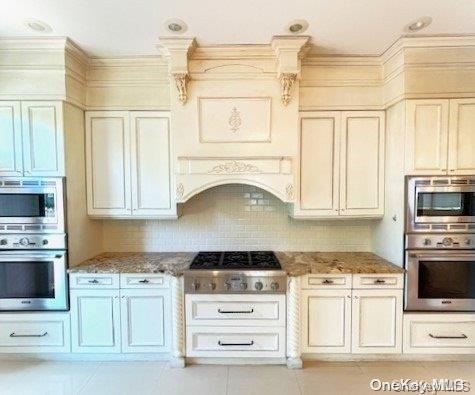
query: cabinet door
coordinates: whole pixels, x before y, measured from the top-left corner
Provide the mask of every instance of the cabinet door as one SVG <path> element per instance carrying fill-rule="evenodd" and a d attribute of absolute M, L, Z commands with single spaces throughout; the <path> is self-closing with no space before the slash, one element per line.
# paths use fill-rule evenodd
<path fill-rule="evenodd" d="M 28 176 L 64 176 L 64 142 L 63 119 L 63 110 L 61 102 L 48 102 L 36 101 L 34 102 L 21 102 L 23 147 L 24 174 Z"/>
<path fill-rule="evenodd" d="M 302 351 L 309 353 L 315 352 L 328 353 L 350 353 L 351 327 L 351 290 L 343 290 L 333 289 L 331 290 L 302 290 L 301 295 L 302 307 L 301 311 L 302 329 Z"/>
<path fill-rule="evenodd" d="M 301 118 L 300 149 L 301 153 L 300 176 L 300 203 L 301 215 L 318 216 L 338 216 L 339 166 L 340 112 L 318 112 Z"/>
<path fill-rule="evenodd" d="M 72 352 L 97 353 L 120 353 L 120 311 L 119 290 L 101 290 L 86 289 L 82 290 L 70 290 L 71 302 L 71 322 Z"/>
<path fill-rule="evenodd" d="M 88 214 L 94 216 L 126 216 L 131 214 L 130 167 L 130 144 L 129 113 L 125 111 L 99 111 L 99 112 L 86 112 L 86 166 L 87 188 Z"/>
<path fill-rule="evenodd" d="M 403 290 L 353 290 L 352 323 L 352 353 L 400 353 L 402 345 L 402 304 Z"/>
<path fill-rule="evenodd" d="M 132 214 L 138 216 L 150 216 L 171 213 L 170 179 L 170 155 L 169 114 L 164 112 L 131 112 L 131 168 L 132 190 Z"/>
<path fill-rule="evenodd" d="M 122 352 L 166 352 L 170 351 L 170 325 L 171 318 L 170 291 L 167 289 L 128 289 L 126 290 L 121 290 L 121 318 L 122 340 Z"/>
<path fill-rule="evenodd" d="M 448 126 L 448 100 L 443 100 L 435 99 L 433 100 L 408 100 L 406 104 L 406 134 L 405 143 L 406 149 L 405 160 L 406 174 L 411 175 L 435 175 L 446 174 L 447 170 Z"/>
<path fill-rule="evenodd" d="M 0 106 L 0 176 L 18 176 L 23 174 L 22 147 L 22 142 L 20 110 L 20 103 L 11 101 L 1 101 Z"/>
<path fill-rule="evenodd" d="M 471 175 L 475 173 L 475 99 L 464 99 L 450 100 L 449 135 L 449 149 L 448 153 L 449 167 L 449 174 Z"/>
<path fill-rule="evenodd" d="M 384 185 L 385 123 L 384 112 L 377 111 L 342 112 L 342 128 L 340 166 L 340 215 L 347 216 L 382 216 L 384 212 Z"/>

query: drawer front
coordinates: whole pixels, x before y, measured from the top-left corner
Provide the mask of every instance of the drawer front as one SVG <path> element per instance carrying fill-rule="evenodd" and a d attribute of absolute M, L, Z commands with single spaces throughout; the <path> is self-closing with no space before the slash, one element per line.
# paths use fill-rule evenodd
<path fill-rule="evenodd" d="M 69 315 L 59 313 L 56 317 L 51 313 L 36 313 L 38 314 L 17 315 L 15 316 L 11 314 L 0 316 L 0 353 L 5 352 L 12 352 L 16 353 L 27 352 L 70 352 L 70 333 Z"/>
<path fill-rule="evenodd" d="M 186 319 L 187 325 L 197 325 L 226 326 L 230 325 L 234 326 L 238 325 L 251 326 L 255 325 L 264 326 L 285 326 L 285 295 L 220 295 L 218 301 L 216 296 L 212 295 L 186 295 Z"/>
<path fill-rule="evenodd" d="M 316 275 L 308 275 L 303 277 L 301 285 L 302 289 L 327 289 L 331 288 L 340 289 L 351 289 L 351 274 L 343 275 L 334 275 L 330 274 L 326 275 L 322 274 L 318 274 Z"/>
<path fill-rule="evenodd" d="M 404 274 L 354 274 L 353 277 L 353 288 L 356 289 L 403 289 L 404 285 L 404 280 L 403 282 Z"/>
<path fill-rule="evenodd" d="M 240 328 L 218 327 L 187 327 L 186 334 L 186 355 L 189 357 L 285 357 L 285 327 L 244 327 Z"/>
<path fill-rule="evenodd" d="M 120 287 L 123 288 L 169 288 L 169 277 L 161 274 L 154 274 L 144 273 L 142 274 L 120 274 Z"/>
<path fill-rule="evenodd" d="M 119 289 L 119 274 L 106 274 L 70 273 L 70 289 Z"/>
<path fill-rule="evenodd" d="M 440 315 L 424 317 L 409 318 L 405 317 L 404 328 L 404 335 L 405 341 L 404 348 L 404 352 L 411 353 L 457 354 L 458 353 L 475 353 L 475 317 L 464 315 L 454 315 L 449 314 L 445 316 Z"/>

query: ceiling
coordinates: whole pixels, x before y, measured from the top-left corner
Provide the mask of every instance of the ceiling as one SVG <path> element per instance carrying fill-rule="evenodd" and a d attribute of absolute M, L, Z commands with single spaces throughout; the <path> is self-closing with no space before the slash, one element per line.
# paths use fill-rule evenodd
<path fill-rule="evenodd" d="M 92 56 L 157 55 L 156 45 L 159 36 L 168 35 L 163 26 L 165 19 L 177 17 L 185 21 L 188 26 L 187 36 L 195 36 L 201 45 L 214 44 L 229 44 L 268 43 L 273 35 L 286 34 L 285 27 L 291 20 L 303 18 L 309 22 L 309 29 L 305 34 L 310 35 L 319 52 L 328 53 L 379 55 L 404 33 L 404 26 L 421 17 L 429 16 L 433 18 L 432 24 L 420 32 L 424 34 L 458 34 L 475 33 L 475 0 L 291 0 L 285 1 L 279 0 L 141 0 L 2 0 L 2 10 L 0 14 L 0 36 L 22 36 L 45 35 L 32 32 L 23 25 L 24 18 L 36 18 L 52 26 L 51 36 L 68 36 Z"/>

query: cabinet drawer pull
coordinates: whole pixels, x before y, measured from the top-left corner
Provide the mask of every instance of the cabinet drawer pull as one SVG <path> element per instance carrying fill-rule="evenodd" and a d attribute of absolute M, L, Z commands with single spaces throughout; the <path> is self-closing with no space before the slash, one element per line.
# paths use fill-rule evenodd
<path fill-rule="evenodd" d="M 45 332 L 41 334 L 22 335 L 18 335 L 13 332 L 11 333 L 10 333 L 9 337 L 16 338 L 37 338 L 46 336 L 48 333 L 49 332 Z"/>
<path fill-rule="evenodd" d="M 96 284 L 100 282 L 96 279 L 92 279 L 94 280 L 88 280 L 88 282 L 92 284 Z"/>
<path fill-rule="evenodd" d="M 247 310 L 241 311 L 222 310 L 218 308 L 218 313 L 225 314 L 252 314 L 254 311 L 254 309 Z"/>
<path fill-rule="evenodd" d="M 150 282 L 148 279 L 145 279 L 137 281 L 140 283 L 147 284 Z"/>
<path fill-rule="evenodd" d="M 386 280 L 382 279 L 377 279 L 373 282 L 376 284 L 385 284 L 386 282 Z"/>
<path fill-rule="evenodd" d="M 248 343 L 224 343 L 220 341 L 218 341 L 218 345 L 221 346 L 252 346 L 254 343 L 254 341 L 252 341 Z"/>
<path fill-rule="evenodd" d="M 429 333 L 429 335 L 431 338 L 438 339 L 467 339 L 468 337 L 467 335 L 463 334 L 462 334 L 459 336 L 444 336 L 434 335 L 431 333 Z"/>
<path fill-rule="evenodd" d="M 322 284 L 332 284 L 335 282 L 332 280 L 326 279 L 322 281 Z"/>

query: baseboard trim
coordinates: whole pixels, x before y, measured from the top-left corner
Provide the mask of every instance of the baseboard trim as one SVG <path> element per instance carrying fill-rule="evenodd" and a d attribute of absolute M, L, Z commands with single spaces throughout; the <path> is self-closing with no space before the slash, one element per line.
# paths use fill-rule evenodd
<path fill-rule="evenodd" d="M 222 357 L 221 358 L 211 357 L 187 357 L 186 360 L 186 365 L 201 364 L 212 364 L 235 365 L 286 365 L 286 358 L 259 358 L 245 357 L 247 358 L 239 357 L 230 357 L 226 358 Z"/>
<path fill-rule="evenodd" d="M 7 354 L 0 354 L 0 361 L 60 361 L 83 362 L 127 362 L 139 361 L 162 362 L 166 362 L 170 361 L 170 354 L 97 354 L 75 353 L 19 353 L 17 354 L 9 353 Z"/>
<path fill-rule="evenodd" d="M 301 355 L 304 362 L 317 361 L 333 361 L 337 362 L 340 361 L 344 362 L 346 361 L 350 362 L 367 361 L 455 361 L 475 361 L 475 355 L 459 354 L 383 354 L 319 354 L 310 353 Z"/>

